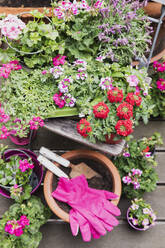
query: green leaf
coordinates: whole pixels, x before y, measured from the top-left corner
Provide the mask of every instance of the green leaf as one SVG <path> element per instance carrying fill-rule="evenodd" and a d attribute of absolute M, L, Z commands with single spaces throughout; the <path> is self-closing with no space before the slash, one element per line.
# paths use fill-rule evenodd
<path fill-rule="evenodd" d="M 61 109 L 57 109 L 53 112 L 49 112 L 48 111 L 47 116 L 46 118 L 62 117 L 73 116 L 77 116 L 79 113 L 77 109 L 78 108 L 75 108 L 65 107 Z"/>

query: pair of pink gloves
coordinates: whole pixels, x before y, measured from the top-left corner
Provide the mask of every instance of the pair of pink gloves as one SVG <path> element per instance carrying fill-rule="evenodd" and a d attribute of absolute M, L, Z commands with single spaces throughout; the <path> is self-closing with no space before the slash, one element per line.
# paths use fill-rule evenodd
<path fill-rule="evenodd" d="M 100 238 L 100 236 L 105 235 L 107 231 L 112 231 L 113 227 L 118 225 L 118 220 L 114 216 L 120 216 L 120 211 L 118 207 L 112 204 L 109 200 L 119 197 L 113 193 L 103 190 L 98 190 L 88 187 L 88 183 L 84 175 L 82 175 L 71 179 L 64 178 L 60 178 L 58 185 L 56 189 L 52 194 L 52 196 L 60 201 L 65 202 L 72 207 L 69 214 L 71 231 L 74 236 L 78 235 L 79 227 L 81 232 L 83 240 L 87 242 L 91 240 L 91 236 L 96 239 Z"/>

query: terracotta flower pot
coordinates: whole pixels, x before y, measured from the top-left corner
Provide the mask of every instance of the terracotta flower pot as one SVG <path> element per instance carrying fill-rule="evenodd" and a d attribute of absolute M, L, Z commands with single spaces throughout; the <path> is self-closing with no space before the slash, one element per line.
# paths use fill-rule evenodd
<path fill-rule="evenodd" d="M 31 134 L 29 131 L 28 137 L 26 137 L 20 138 L 19 136 L 9 135 L 10 140 L 15 144 L 18 145 L 22 146 L 27 145 L 30 143 L 31 139 L 33 140 L 35 138 L 37 131 L 35 130 L 33 130 L 32 136 L 30 140 L 30 134 Z"/>
<path fill-rule="evenodd" d="M 38 162 L 36 154 L 29 150 L 25 149 L 10 149 L 12 150 L 7 150 L 4 154 L 4 156 L 7 162 L 12 156 L 20 156 L 20 158 L 26 159 L 30 157 L 31 158 L 34 165 L 33 172 L 29 182 L 32 187 L 32 189 L 31 194 L 35 192 L 37 190 L 41 183 L 43 178 L 43 168 L 39 162 Z M 10 192 L 7 190 L 1 187 L 0 188 L 0 194 L 8 198 L 10 198 Z"/>
<path fill-rule="evenodd" d="M 118 136 L 117 135 L 112 133 L 109 135 L 105 135 L 107 145 L 108 144 L 120 144 L 122 141 L 122 139 L 114 139 Z"/>
<path fill-rule="evenodd" d="M 110 175 L 112 179 L 112 192 L 113 192 L 119 196 L 118 199 L 112 201 L 116 206 L 119 202 L 121 194 L 121 181 L 119 173 L 117 169 L 111 161 L 105 156 L 100 153 L 94 151 L 84 150 L 72 150 L 74 151 L 66 152 L 61 156 L 71 161 L 73 161 L 77 159 L 87 159 L 91 161 L 95 161 L 98 166 L 100 163 L 100 167 L 105 169 L 106 168 Z M 53 188 L 53 180 L 54 176 L 53 173 L 48 170 L 46 173 L 44 181 L 44 195 L 48 205 L 53 212 L 60 218 L 65 222 L 69 222 L 69 214 L 61 208 L 59 206 L 56 201 L 52 196 Z M 56 164 L 56 165 L 60 166 L 57 164 Z"/>

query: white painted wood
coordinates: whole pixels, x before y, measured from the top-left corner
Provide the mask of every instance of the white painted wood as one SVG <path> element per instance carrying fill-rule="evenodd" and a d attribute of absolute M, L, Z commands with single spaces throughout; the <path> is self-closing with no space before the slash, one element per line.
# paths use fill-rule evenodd
<path fill-rule="evenodd" d="M 165 0 L 151 0 L 154 2 L 160 3 L 164 5 L 165 5 Z"/>
<path fill-rule="evenodd" d="M 67 174 L 66 174 L 59 168 L 54 164 L 51 162 L 46 158 L 41 155 L 40 154 L 37 158 L 38 161 L 45 167 L 57 176 L 60 177 L 62 177 L 69 178 Z"/>
<path fill-rule="evenodd" d="M 65 167 L 69 167 L 70 163 L 70 161 L 65 159 L 66 158 L 64 158 L 60 156 L 48 149 L 44 147 L 41 147 L 39 151 L 40 154 L 49 159 L 56 162 Z"/>

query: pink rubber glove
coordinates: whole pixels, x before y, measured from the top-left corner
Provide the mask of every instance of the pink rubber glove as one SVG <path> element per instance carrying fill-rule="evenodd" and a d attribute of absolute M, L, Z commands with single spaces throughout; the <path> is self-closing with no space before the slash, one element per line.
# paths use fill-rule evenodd
<path fill-rule="evenodd" d="M 60 180 L 57 188 L 52 194 L 52 196 L 61 201 L 68 203 L 72 208 L 75 212 L 70 213 L 72 222 L 73 221 L 74 225 L 71 223 L 71 228 L 73 235 L 75 235 L 74 228 L 75 223 L 80 226 L 81 233 L 83 232 L 82 236 L 85 241 L 87 241 L 90 239 L 86 233 L 87 238 L 84 238 L 84 232 L 82 231 L 84 226 L 83 221 L 84 223 L 89 222 L 85 225 L 86 229 L 88 225 L 88 233 L 90 232 L 94 236 L 106 235 L 106 230 L 111 231 L 114 226 L 118 225 L 118 221 L 114 216 L 120 215 L 120 210 L 109 201 L 106 199 L 115 199 L 117 196 L 113 193 L 107 191 L 101 190 L 96 190 L 88 187 L 88 184 L 84 175 L 78 177 L 70 179 L 71 180 L 64 178 L 60 178 Z M 82 222 L 82 217 L 84 218 Z M 81 219 L 80 217 L 81 214 Z"/>

